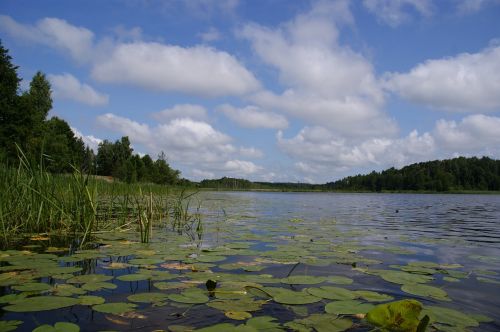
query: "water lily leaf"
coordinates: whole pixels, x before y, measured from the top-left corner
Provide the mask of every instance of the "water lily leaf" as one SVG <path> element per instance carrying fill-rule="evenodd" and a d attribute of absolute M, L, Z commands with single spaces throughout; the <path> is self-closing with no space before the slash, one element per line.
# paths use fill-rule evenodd
<path fill-rule="evenodd" d="M 208 263 L 212 263 L 222 261 L 226 259 L 226 257 L 225 256 L 209 255 L 201 255 L 196 258 L 196 260 L 199 262 Z"/>
<path fill-rule="evenodd" d="M 367 321 L 376 326 L 385 329 L 398 332 L 399 331 L 403 332 L 408 331 L 416 331 L 420 321 L 419 316 L 423 307 L 421 303 L 415 300 L 402 300 L 378 305 L 367 313 L 366 317 Z"/>
<path fill-rule="evenodd" d="M 77 325 L 72 323 L 66 322 L 58 322 L 53 326 L 45 324 L 38 327 L 33 330 L 32 332 L 79 332 L 81 328 Z"/>
<path fill-rule="evenodd" d="M 79 296 L 78 299 L 80 300 L 80 304 L 83 305 L 91 306 L 105 303 L 105 299 L 103 297 L 97 296 L 88 295 L 86 296 Z"/>
<path fill-rule="evenodd" d="M 107 265 L 101 266 L 105 269 L 125 269 L 131 266 L 131 265 L 127 263 L 117 262 L 113 262 Z"/>
<path fill-rule="evenodd" d="M 422 311 L 421 316 L 426 314 L 431 318 L 431 322 L 435 322 L 449 325 L 453 326 L 474 327 L 478 326 L 479 322 L 471 316 L 450 308 L 448 308 L 437 306 L 426 306 Z"/>
<path fill-rule="evenodd" d="M 20 299 L 5 307 L 3 309 L 7 311 L 20 312 L 29 312 L 50 310 L 63 308 L 79 304 L 79 300 L 70 297 L 52 296 L 39 296 L 37 297 L 32 297 L 28 298 Z"/>
<path fill-rule="evenodd" d="M 49 290 L 51 288 L 48 284 L 42 283 L 24 283 L 24 284 L 11 287 L 15 290 L 25 292 L 40 292 Z"/>
<path fill-rule="evenodd" d="M 197 288 L 193 288 L 191 289 L 187 289 L 179 294 L 172 294 L 168 295 L 168 298 L 173 301 L 182 303 L 195 304 L 200 304 L 205 303 L 209 301 L 209 297 L 207 296 L 205 292 Z"/>
<path fill-rule="evenodd" d="M 195 328 L 191 326 L 183 325 L 169 325 L 168 328 L 169 331 L 174 332 L 190 332 L 195 330 Z"/>
<path fill-rule="evenodd" d="M 67 279 L 67 283 L 71 283 L 82 284 L 87 283 L 104 282 L 113 279 L 113 276 L 109 276 L 100 274 L 86 274 L 88 275 L 84 275 L 76 276 L 68 280 Z"/>
<path fill-rule="evenodd" d="M 91 283 L 87 283 L 83 284 L 81 288 L 87 291 L 98 291 L 104 289 L 115 289 L 118 287 L 115 284 L 107 282 L 89 282 Z"/>
<path fill-rule="evenodd" d="M 132 302 L 145 303 L 152 303 L 161 302 L 167 299 L 168 295 L 167 294 L 150 292 L 152 293 L 139 293 L 128 296 L 127 299 Z"/>
<path fill-rule="evenodd" d="M 257 330 L 252 327 L 244 325 L 240 325 L 236 326 L 232 324 L 228 323 L 221 323 L 215 325 L 195 330 L 195 331 L 200 332 L 253 332 L 257 332 Z"/>
<path fill-rule="evenodd" d="M 293 329 L 293 330 L 304 331 L 310 331 L 313 329 L 318 332 L 337 332 L 344 331 L 348 329 L 352 326 L 352 321 L 348 319 L 343 318 L 339 318 L 335 315 L 325 314 L 314 314 L 302 319 L 295 320 L 292 322 L 287 323 L 284 325 Z"/>
<path fill-rule="evenodd" d="M 443 277 L 443 280 L 449 282 L 460 282 L 460 279 L 451 277 Z"/>
<path fill-rule="evenodd" d="M 307 285 L 318 284 L 323 282 L 327 279 L 323 277 L 312 276 L 302 275 L 297 275 L 293 276 L 290 276 L 286 278 L 282 278 L 280 282 L 287 284 L 305 284 Z"/>
<path fill-rule="evenodd" d="M 321 298 L 310 294 L 304 291 L 294 291 L 286 289 L 280 289 L 273 297 L 274 301 L 278 303 L 285 304 L 293 305 L 308 304 L 318 302 L 322 299 Z M 267 288 L 264 290 L 266 291 L 269 289 Z"/>
<path fill-rule="evenodd" d="M 92 306 L 92 309 L 99 312 L 113 314 L 121 314 L 132 311 L 136 308 L 137 305 L 130 303 L 119 302 L 115 302 L 113 303 L 108 303 L 100 304 Z"/>
<path fill-rule="evenodd" d="M 333 300 L 347 300 L 354 299 L 357 297 L 354 292 L 344 288 L 329 286 L 325 286 L 317 288 L 311 288 L 305 289 L 308 293 L 317 297 Z"/>
<path fill-rule="evenodd" d="M 70 284 L 57 284 L 53 289 L 53 294 L 59 296 L 71 296 L 75 294 L 82 295 L 86 293 L 86 289 L 78 288 Z"/>
<path fill-rule="evenodd" d="M 342 301 L 336 301 L 328 303 L 325 307 L 325 311 L 328 313 L 340 315 L 345 314 L 349 315 L 356 314 L 364 314 L 371 310 L 374 306 L 368 303 L 362 303 L 358 301 L 354 300 L 344 300 Z"/>
<path fill-rule="evenodd" d="M 18 320 L 11 320 L 7 321 L 0 321 L 0 331 L 2 332 L 6 332 L 16 330 L 20 324 L 24 323 L 23 322 Z"/>
<path fill-rule="evenodd" d="M 330 276 L 326 278 L 326 281 L 330 283 L 344 285 L 348 285 L 353 283 L 353 279 L 347 277 L 339 276 Z"/>
<path fill-rule="evenodd" d="M 19 293 L 21 294 L 11 294 L 5 295 L 0 297 L 0 303 L 11 303 L 16 301 L 17 300 L 22 299 L 27 297 L 27 294 L 23 293 Z"/>
<path fill-rule="evenodd" d="M 362 290 L 354 291 L 358 298 L 359 297 L 369 302 L 381 302 L 390 301 L 394 299 L 392 296 L 386 294 L 382 294 L 377 292 L 371 291 Z"/>
<path fill-rule="evenodd" d="M 249 312 L 241 311 L 228 311 L 224 313 L 226 317 L 236 320 L 245 320 L 252 317 L 252 316 Z"/>
<path fill-rule="evenodd" d="M 129 274 L 118 276 L 116 279 L 127 282 L 140 281 L 147 280 L 151 278 L 151 275 L 141 274 L 138 273 L 134 274 Z"/>
<path fill-rule="evenodd" d="M 161 290 L 165 290 L 184 289 L 196 286 L 192 283 L 178 282 L 157 282 L 153 284 L 153 286 Z"/>
<path fill-rule="evenodd" d="M 405 284 L 424 283 L 428 282 L 434 279 L 433 277 L 425 275 L 421 275 L 404 272 L 400 271 L 386 270 L 376 270 L 378 275 L 383 279 L 389 282 L 399 284 Z"/>
<path fill-rule="evenodd" d="M 436 287 L 427 285 L 419 284 L 406 284 L 401 287 L 401 290 L 407 293 L 415 295 L 425 297 L 429 297 L 437 300 L 448 301 L 452 301 L 448 297 L 446 291 Z"/>
<path fill-rule="evenodd" d="M 490 278 L 482 277 L 479 276 L 475 278 L 477 279 L 477 280 L 481 282 L 491 283 L 496 284 L 500 284 L 500 280 L 498 280 Z"/>

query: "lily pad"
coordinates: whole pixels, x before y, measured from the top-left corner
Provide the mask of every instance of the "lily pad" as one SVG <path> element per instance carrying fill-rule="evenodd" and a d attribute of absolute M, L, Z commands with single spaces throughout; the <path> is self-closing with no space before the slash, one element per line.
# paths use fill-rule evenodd
<path fill-rule="evenodd" d="M 405 284 L 424 283 L 428 282 L 434 279 L 433 277 L 425 275 L 421 275 L 404 272 L 400 271 L 386 270 L 377 270 L 378 272 L 377 274 L 383 279 L 389 282 L 399 284 Z"/>
<path fill-rule="evenodd" d="M 280 282 L 287 284 L 302 284 L 309 285 L 318 284 L 324 282 L 326 279 L 323 277 L 312 276 L 304 275 L 297 275 L 293 276 L 290 276 L 286 278 L 282 278 Z"/>
<path fill-rule="evenodd" d="M 352 326 L 352 321 L 348 319 L 343 318 L 339 318 L 335 315 L 325 314 L 314 314 L 303 319 L 294 320 L 293 322 L 286 323 L 285 325 L 293 330 L 304 331 L 311 331 L 311 328 L 318 332 L 337 332 L 344 331 L 348 329 Z"/>
<path fill-rule="evenodd" d="M 8 321 L 0 321 L 0 331 L 5 332 L 16 330 L 20 324 L 24 323 L 23 322 L 18 320 L 10 320 Z"/>
<path fill-rule="evenodd" d="M 227 317 L 234 320 L 245 320 L 251 318 L 252 316 L 249 312 L 243 311 L 228 311 L 224 313 L 226 317 Z"/>
<path fill-rule="evenodd" d="M 32 332 L 79 332 L 81 328 L 77 325 L 72 323 L 66 322 L 58 322 L 53 326 L 46 324 L 40 326 L 34 329 Z"/>
<path fill-rule="evenodd" d="M 348 285 L 353 283 L 353 279 L 347 277 L 339 276 L 330 276 L 326 278 L 326 281 L 330 283 L 344 285 Z"/>
<path fill-rule="evenodd" d="M 49 290 L 51 288 L 48 284 L 42 283 L 24 283 L 24 284 L 11 287 L 15 290 L 25 292 L 40 292 Z"/>
<path fill-rule="evenodd" d="M 477 320 L 470 316 L 454 309 L 437 306 L 426 306 L 422 311 L 422 315 L 427 314 L 431 318 L 431 322 L 435 322 L 449 325 L 453 326 L 474 327 L 478 326 L 480 324 Z"/>
<path fill-rule="evenodd" d="M 145 303 L 153 303 L 165 301 L 167 299 L 168 295 L 163 293 L 156 293 L 153 292 L 149 293 L 139 293 L 128 296 L 127 299 L 132 302 Z"/>
<path fill-rule="evenodd" d="M 356 291 L 353 292 L 359 297 L 369 302 L 381 302 L 390 301 L 394 299 L 392 296 L 372 291 L 360 290 Z"/>
<path fill-rule="evenodd" d="M 115 289 L 118 287 L 115 284 L 107 282 L 89 282 L 91 283 L 87 283 L 83 284 L 81 288 L 87 291 L 98 291 L 104 289 Z"/>
<path fill-rule="evenodd" d="M 421 303 L 415 300 L 402 300 L 378 305 L 367 313 L 366 318 L 368 322 L 385 330 L 396 331 L 416 331 L 420 321 L 419 316 L 423 307 Z"/>
<path fill-rule="evenodd" d="M 446 301 L 452 301 L 448 297 L 446 291 L 436 287 L 427 285 L 419 284 L 406 284 L 401 287 L 401 290 L 407 293 L 419 296 L 425 297 L 429 297 L 437 300 Z"/>
<path fill-rule="evenodd" d="M 184 291 L 179 294 L 172 294 L 168 295 L 168 299 L 169 299 L 176 302 L 192 304 L 200 304 L 205 303 L 209 301 L 209 297 L 205 294 L 207 293 L 197 288 L 192 288 L 194 289 L 188 289 Z"/>
<path fill-rule="evenodd" d="M 162 263 L 165 261 L 163 259 L 147 258 L 135 258 L 137 259 L 132 259 L 128 261 L 129 264 L 136 265 L 152 265 Z"/>
<path fill-rule="evenodd" d="M 69 297 L 55 296 L 39 296 L 37 297 L 32 297 L 28 298 L 20 299 L 5 307 L 3 309 L 7 311 L 20 312 L 30 312 L 50 310 L 58 309 L 75 305 L 79 304 L 79 300 L 74 298 Z"/>
<path fill-rule="evenodd" d="M 105 303 L 105 299 L 103 297 L 97 296 L 88 295 L 86 296 L 79 296 L 78 299 L 80 300 L 80 304 L 83 305 L 91 306 Z"/>
<path fill-rule="evenodd" d="M 260 331 L 268 331 L 273 332 L 277 331 L 282 330 L 279 323 L 277 321 L 276 323 L 276 318 L 269 316 L 260 316 L 258 317 L 250 318 L 246 323 L 247 326 L 250 326 Z"/>
<path fill-rule="evenodd" d="M 110 280 L 113 279 L 113 276 L 109 276 L 100 274 L 86 274 L 88 275 L 84 275 L 76 276 L 68 280 L 67 279 L 67 283 L 71 283 L 82 284 L 86 283 L 105 282 Z"/>
<path fill-rule="evenodd" d="M 321 298 L 333 300 L 347 300 L 354 299 L 358 296 L 354 292 L 344 288 L 329 286 L 325 286 L 318 288 L 308 288 L 306 291 L 310 294 Z"/>
<path fill-rule="evenodd" d="M 117 279 L 121 281 L 130 282 L 147 280 L 151 278 L 151 275 L 141 274 L 135 273 L 137 274 L 128 274 L 119 276 L 115 279 Z"/>
<path fill-rule="evenodd" d="M 207 306 L 217 309 L 224 312 L 231 311 L 239 311 L 252 312 L 257 311 L 261 309 L 263 304 L 268 303 L 263 300 L 256 300 L 249 298 L 243 298 L 245 299 L 230 300 L 232 299 L 226 300 L 214 300 L 207 303 Z"/>
<path fill-rule="evenodd" d="M 328 313 L 340 315 L 344 314 L 348 315 L 357 314 L 364 314 L 371 310 L 374 306 L 368 303 L 361 303 L 360 301 L 352 300 L 345 300 L 343 301 L 336 301 L 328 303 L 325 307 L 325 311 Z"/>
<path fill-rule="evenodd" d="M 107 303 L 95 305 L 92 308 L 93 310 L 104 313 L 115 314 L 121 314 L 132 311 L 138 306 L 132 303 L 119 302 L 115 302 L 113 303 Z"/>

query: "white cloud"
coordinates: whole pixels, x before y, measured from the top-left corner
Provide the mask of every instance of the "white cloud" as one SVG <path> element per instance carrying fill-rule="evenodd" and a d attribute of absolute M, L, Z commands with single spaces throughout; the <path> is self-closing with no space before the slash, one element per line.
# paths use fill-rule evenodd
<path fill-rule="evenodd" d="M 421 15 L 425 16 L 429 16 L 433 14 L 433 6 L 431 0 L 364 0 L 363 3 L 366 8 L 378 17 L 378 19 L 390 26 L 395 27 L 411 19 L 411 11 L 417 12 Z"/>
<path fill-rule="evenodd" d="M 193 179 L 198 180 L 208 179 L 212 179 L 215 178 L 215 174 L 212 172 L 200 170 L 195 168 L 196 169 L 192 169 L 190 173 Z"/>
<path fill-rule="evenodd" d="M 450 111 L 467 112 L 490 111 L 498 111 L 500 107 L 500 76 L 500 46 L 485 49 L 478 53 L 464 53 L 453 57 L 427 61 L 414 67 L 410 72 L 401 74 L 399 73 L 387 75 L 387 87 L 412 102 Z"/>
<path fill-rule="evenodd" d="M 452 153 L 471 153 L 477 155 L 483 154 L 498 157 L 500 157 L 500 117 L 495 117 L 478 114 L 468 116 L 464 118 L 458 123 L 455 121 L 447 121 L 442 119 L 437 122 L 434 131 L 434 135 L 439 145 L 444 149 Z"/>
<path fill-rule="evenodd" d="M 91 149 L 97 154 L 98 146 L 103 140 L 96 137 L 92 135 L 84 135 L 77 129 L 73 127 L 71 127 L 71 129 L 76 137 L 81 138 L 85 144 L 87 146 Z"/>
<path fill-rule="evenodd" d="M 338 41 L 339 32 L 332 18 L 336 9 L 335 2 L 320 2 L 313 7 L 310 12 L 298 16 L 293 20 L 276 29 L 271 29 L 254 24 L 246 25 L 239 34 L 250 41 L 255 52 L 265 63 L 277 69 L 281 83 L 287 89 L 281 94 L 265 91 L 254 94 L 251 100 L 264 109 L 275 109 L 282 110 L 313 124 L 326 126 L 349 135 L 367 136 L 377 132 L 381 135 L 393 135 L 397 130 L 396 125 L 380 110 L 384 103 L 384 94 L 375 76 L 373 67 L 369 61 L 346 46 L 340 45 Z"/>
<path fill-rule="evenodd" d="M 229 54 L 206 46 L 184 47 L 157 43 L 135 42 L 137 43 L 121 44 L 117 45 L 109 57 L 96 64 L 92 70 L 93 78 L 102 82 L 113 83 L 124 83 L 159 91 L 174 91 L 203 96 L 241 95 L 254 91 L 259 87 L 259 83 L 253 75 L 235 58 Z"/>
<path fill-rule="evenodd" d="M 221 38 L 221 34 L 220 33 L 216 28 L 212 27 L 211 26 L 208 30 L 202 33 L 199 33 L 198 36 L 205 42 L 210 42 L 219 40 Z"/>
<path fill-rule="evenodd" d="M 331 172 L 335 169 L 369 168 L 370 167 L 401 166 L 409 163 L 428 159 L 435 152 L 435 143 L 433 137 L 427 133 L 420 135 L 415 130 L 407 136 L 399 139 L 377 138 L 367 139 L 357 144 L 337 136 L 327 129 L 320 127 L 305 127 L 296 136 L 288 139 L 283 137 L 281 132 L 277 134 L 278 147 L 288 155 L 298 161 L 295 166 L 301 171 L 314 173 Z"/>
<path fill-rule="evenodd" d="M 279 114 L 264 111 L 255 106 L 247 106 L 243 108 L 236 108 L 228 104 L 218 106 L 217 110 L 225 114 L 229 119 L 242 127 L 251 128 L 259 128 L 282 129 L 286 128 L 288 126 L 288 122 L 286 118 Z"/>
<path fill-rule="evenodd" d="M 8 16 L 0 15 L 0 30 L 5 31 L 17 39 L 29 41 L 35 43 L 43 44 L 69 53 L 71 57 L 80 62 L 88 61 L 92 54 L 94 34 L 89 30 L 85 28 L 72 25 L 64 20 L 55 18 L 45 18 L 37 22 L 35 26 L 20 24 Z"/>
<path fill-rule="evenodd" d="M 109 101 L 109 96 L 98 92 L 87 84 L 82 83 L 74 76 L 68 73 L 65 73 L 61 75 L 47 75 L 53 89 L 53 96 L 57 99 L 69 99 L 92 106 L 100 106 L 107 105 Z"/>
<path fill-rule="evenodd" d="M 252 174 L 262 170 L 262 167 L 256 165 L 252 162 L 248 161 L 236 160 L 229 160 L 224 164 L 224 168 L 227 172 L 241 176 Z"/>
<path fill-rule="evenodd" d="M 457 10 L 459 14 L 470 14 L 475 13 L 481 10 L 487 6 L 487 5 L 494 4 L 500 4 L 500 0 L 456 0 L 457 4 Z"/>
<path fill-rule="evenodd" d="M 208 117 L 206 109 L 202 105 L 188 104 L 177 104 L 170 108 L 165 109 L 159 112 L 152 113 L 153 118 L 160 122 L 168 122 L 174 119 L 181 118 L 189 118 L 195 120 L 201 120 L 206 121 Z"/>
<path fill-rule="evenodd" d="M 253 147 L 240 147 L 239 152 L 241 156 L 248 158 L 262 158 L 264 157 L 264 153 L 260 150 Z"/>

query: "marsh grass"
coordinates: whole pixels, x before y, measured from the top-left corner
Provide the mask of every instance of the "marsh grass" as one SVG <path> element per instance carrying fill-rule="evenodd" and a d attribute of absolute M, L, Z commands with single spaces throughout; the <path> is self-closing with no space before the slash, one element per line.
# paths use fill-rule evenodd
<path fill-rule="evenodd" d="M 192 239 L 202 237 L 203 229 L 199 208 L 192 213 L 190 203 L 194 193 L 175 188 L 152 184 L 129 184 L 118 182 L 108 182 L 74 168 L 72 174 L 52 174 L 46 171 L 42 161 L 32 164 L 21 150 L 18 168 L 10 168 L 0 163 L 0 242 L 2 247 L 9 247 L 20 238 L 37 234 L 52 235 L 64 235 L 76 240 L 80 247 L 89 241 L 93 232 L 121 230 L 139 231 L 141 242 L 149 242 L 155 228 L 165 228 L 170 225 L 176 232 L 188 234 Z"/>

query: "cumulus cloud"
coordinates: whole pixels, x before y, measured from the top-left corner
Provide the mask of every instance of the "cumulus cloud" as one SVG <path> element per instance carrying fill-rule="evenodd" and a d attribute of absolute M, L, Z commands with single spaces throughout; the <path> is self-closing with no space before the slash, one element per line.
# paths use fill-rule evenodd
<path fill-rule="evenodd" d="M 8 33 L 18 39 L 45 45 L 60 50 L 79 62 L 88 62 L 91 66 L 92 77 L 96 80 L 107 83 L 127 84 L 157 91 L 171 91 L 206 97 L 247 94 L 259 89 L 260 84 L 251 72 L 233 56 L 228 53 L 206 46 L 183 47 L 154 42 L 146 42 L 139 40 L 142 32 L 138 29 L 127 30 L 120 27 L 117 32 L 118 39 L 104 38 L 97 43 L 94 42 L 94 34 L 86 28 L 74 26 L 63 20 L 55 18 L 44 18 L 34 26 L 18 23 L 10 17 L 1 15 L 0 20 L 0 30 Z"/>
<path fill-rule="evenodd" d="M 376 15 L 379 20 L 390 26 L 395 27 L 411 19 L 411 11 L 416 12 L 424 16 L 430 16 L 433 12 L 432 0 L 364 0 L 362 5 L 371 12 Z"/>
<path fill-rule="evenodd" d="M 280 131 L 277 136 L 278 147 L 288 155 L 297 160 L 296 167 L 305 172 L 317 173 L 328 168 L 331 172 L 332 168 L 339 169 L 376 167 L 391 166 L 401 166 L 413 162 L 427 159 L 435 151 L 435 143 L 433 137 L 427 133 L 419 135 L 417 131 L 413 131 L 407 136 L 399 139 L 379 138 L 373 138 L 367 139 L 357 144 L 337 136 L 328 129 L 321 127 L 305 127 L 294 137 L 285 139 Z"/>
<path fill-rule="evenodd" d="M 500 156 L 500 118 L 498 117 L 477 114 L 465 117 L 460 122 L 452 121 L 447 121 L 443 119 L 437 121 L 434 131 L 434 135 L 439 145 L 450 152 L 455 153 L 470 153 L 478 155 L 483 154 L 498 157 Z"/>
<path fill-rule="evenodd" d="M 487 6 L 487 5 L 494 4 L 500 4 L 500 0 L 458 0 L 457 3 L 457 10 L 459 14 L 470 14 L 475 13 L 481 10 Z"/>
<path fill-rule="evenodd" d="M 0 15 L 0 29 L 18 39 L 25 40 L 35 43 L 42 44 L 69 53 L 71 57 L 81 62 L 88 61 L 92 54 L 94 34 L 89 30 L 85 28 L 72 25 L 64 20 L 56 18 L 45 18 L 39 21 L 34 25 L 25 25 L 17 22 L 8 16 Z"/>
<path fill-rule="evenodd" d="M 253 49 L 263 62 L 277 69 L 281 83 L 286 89 L 280 95 L 266 90 L 255 94 L 250 100 L 265 109 L 279 109 L 317 125 L 326 126 L 349 135 L 370 135 L 376 132 L 382 135 L 391 135 L 397 131 L 396 125 L 380 110 L 384 103 L 384 94 L 375 76 L 373 67 L 369 61 L 346 46 L 341 46 L 338 40 L 339 31 L 332 18 L 337 8 L 334 2 L 320 2 L 307 13 L 299 15 L 293 20 L 275 29 L 271 29 L 255 24 L 246 25 L 239 34 L 250 41 Z"/>
<path fill-rule="evenodd" d="M 260 86 L 254 75 L 229 54 L 206 46 L 182 47 L 157 43 L 135 42 L 137 43 L 121 44 L 116 46 L 108 58 L 96 63 L 92 70 L 92 77 L 100 82 L 115 83 L 124 83 L 159 91 L 174 91 L 203 96 L 241 95 L 255 90 Z"/>
<path fill-rule="evenodd" d="M 220 33 L 216 28 L 212 27 L 211 26 L 208 30 L 202 33 L 199 33 L 198 36 L 205 42 L 210 42 L 218 40 L 221 38 L 221 34 Z"/>
<path fill-rule="evenodd" d="M 260 150 L 255 148 L 256 147 L 240 147 L 239 152 L 241 156 L 248 158 L 260 158 L 264 157 L 264 153 Z"/>
<path fill-rule="evenodd" d="M 139 123 L 130 119 L 108 113 L 98 117 L 97 121 L 102 126 L 119 133 L 128 136 L 133 144 L 140 144 L 146 147 L 148 152 L 154 154 L 160 151 L 164 151 L 171 161 L 181 164 L 187 167 L 214 174 L 225 174 L 226 172 L 252 174 L 263 169 L 250 161 L 241 160 L 234 158 L 246 149 L 235 147 L 231 142 L 232 138 L 215 129 L 208 123 L 187 118 L 174 119 L 169 122 L 151 126 Z M 205 168 L 200 170 L 200 164 Z"/>
<path fill-rule="evenodd" d="M 206 121 L 208 117 L 206 109 L 202 105 L 188 104 L 177 104 L 170 108 L 165 109 L 159 112 L 152 113 L 153 118 L 160 122 L 168 122 L 174 119 L 181 118 L 189 118 L 195 120 L 201 120 Z"/>
<path fill-rule="evenodd" d="M 218 107 L 217 110 L 225 114 L 229 119 L 242 127 L 251 128 L 259 128 L 282 129 L 286 128 L 288 126 L 288 122 L 286 118 L 279 114 L 264 111 L 255 106 L 247 106 L 243 108 L 236 108 L 227 104 L 225 104 Z"/>
<path fill-rule="evenodd" d="M 85 144 L 87 146 L 91 149 L 97 154 L 98 146 L 103 140 L 92 135 L 84 135 L 77 129 L 73 127 L 71 127 L 71 129 L 76 137 L 81 138 Z"/>
<path fill-rule="evenodd" d="M 109 96 L 98 92 L 88 84 L 82 83 L 74 76 L 68 73 L 65 73 L 61 75 L 48 75 L 48 78 L 51 84 L 53 91 L 53 96 L 57 99 L 68 99 L 92 106 L 103 106 L 108 104 L 109 100 Z"/>
<path fill-rule="evenodd" d="M 387 79 L 387 88 L 397 93 L 412 102 L 450 111 L 464 112 L 495 111 L 500 110 L 500 76 L 496 73 L 500 72 L 500 46 L 488 48 L 473 54 L 465 53 L 452 57 L 434 60 L 429 60 L 415 67 L 407 73 L 388 74 Z"/>

